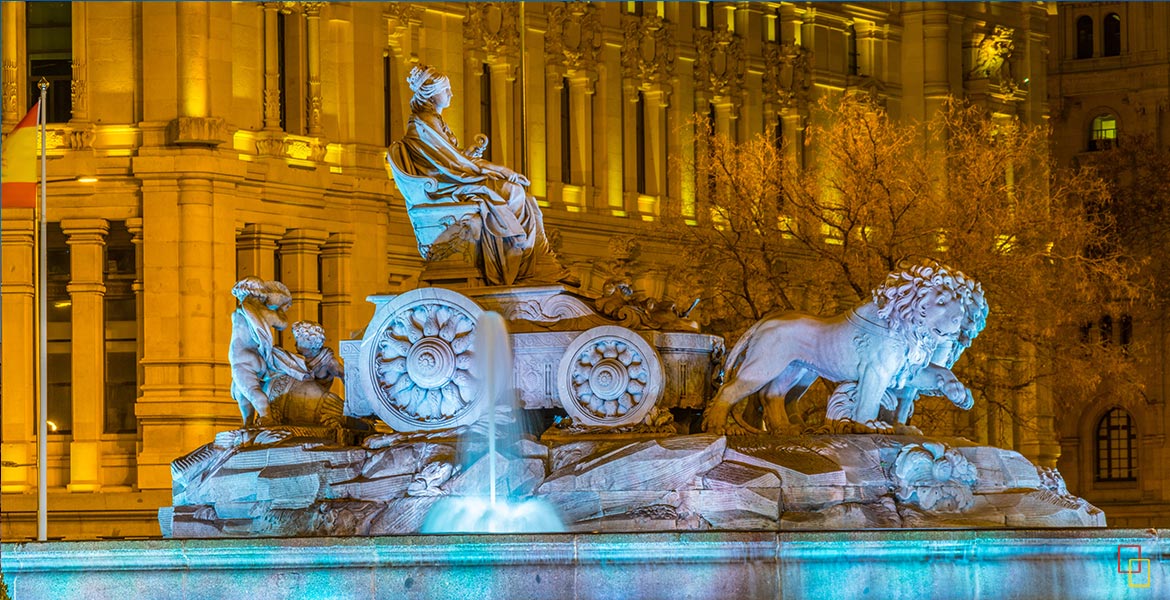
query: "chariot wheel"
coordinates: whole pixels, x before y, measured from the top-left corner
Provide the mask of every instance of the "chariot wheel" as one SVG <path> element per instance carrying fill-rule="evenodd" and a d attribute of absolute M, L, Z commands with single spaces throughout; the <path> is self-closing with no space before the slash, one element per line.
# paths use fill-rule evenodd
<path fill-rule="evenodd" d="M 457 427 L 474 422 L 483 410 L 484 397 L 472 371 L 476 323 L 483 311 L 478 305 L 461 294 L 442 288 L 417 288 L 391 300 L 380 312 L 383 316 L 363 343 L 363 353 L 372 386 L 371 407 L 380 418 L 398 432 L 427 431 Z"/>
<path fill-rule="evenodd" d="M 568 345 L 561 359 L 558 371 L 558 390 L 565 410 L 576 422 L 584 425 L 613 427 L 640 423 L 663 394 L 664 373 L 660 357 L 653 347 L 635 332 L 619 326 L 598 326 L 583 332 Z"/>

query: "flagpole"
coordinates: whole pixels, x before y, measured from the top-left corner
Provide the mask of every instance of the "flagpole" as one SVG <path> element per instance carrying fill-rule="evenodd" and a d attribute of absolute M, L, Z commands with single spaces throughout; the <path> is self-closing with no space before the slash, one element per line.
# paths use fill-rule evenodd
<path fill-rule="evenodd" d="M 47 541 L 47 365 L 47 260 L 46 183 L 47 179 L 46 152 L 46 100 L 49 83 L 43 76 L 38 83 L 40 91 L 38 118 L 41 139 L 40 158 L 41 167 L 40 180 L 40 192 L 38 205 L 39 219 L 39 255 L 38 262 L 39 288 L 38 292 L 39 302 L 38 347 L 39 345 L 37 440 L 37 541 Z"/>

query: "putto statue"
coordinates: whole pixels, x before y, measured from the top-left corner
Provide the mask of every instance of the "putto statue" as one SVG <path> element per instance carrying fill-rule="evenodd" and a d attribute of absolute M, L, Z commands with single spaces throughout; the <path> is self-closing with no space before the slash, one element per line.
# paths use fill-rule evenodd
<path fill-rule="evenodd" d="M 463 149 L 441 115 L 451 102 L 452 92 L 448 78 L 430 67 L 417 65 L 406 79 L 412 92 L 411 111 L 404 138 L 391 145 L 387 154 L 387 167 L 405 200 L 422 256 L 431 262 L 460 252 L 481 271 L 484 282 L 490 285 L 510 285 L 521 282 L 578 284 L 559 263 L 552 252 L 544 229 L 542 213 L 533 196 L 528 193 L 529 180 L 523 174 L 481 158 L 489 140 L 480 133 L 473 146 Z"/>
<path fill-rule="evenodd" d="M 237 308 L 232 315 L 232 337 L 229 347 L 229 359 L 232 375 L 231 394 L 239 405 L 245 426 L 271 424 L 269 386 L 273 374 L 285 374 L 299 380 L 306 380 L 311 377 L 302 358 L 274 345 L 272 328 L 282 332 L 288 325 L 286 312 L 292 301 L 290 292 L 281 282 L 266 282 L 257 277 L 249 276 L 236 283 L 231 292 L 238 302 Z"/>
<path fill-rule="evenodd" d="M 752 394 L 761 393 L 765 420 L 770 430 L 779 432 L 790 428 L 785 405 L 798 399 L 819 376 L 841 385 L 830 400 L 828 419 L 854 422 L 884 429 L 878 418 L 883 407 L 895 412 L 900 422 L 909 416 L 918 393 L 940 393 L 965 410 L 973 404 L 971 394 L 948 369 L 982 328 L 988 313 L 981 286 L 960 272 L 930 261 L 892 274 L 873 293 L 873 300 L 837 317 L 823 318 L 793 312 L 761 321 L 750 328 L 731 350 L 724 365 L 725 381 L 705 412 L 703 424 L 706 431 L 723 431 L 731 408 Z"/>
<path fill-rule="evenodd" d="M 329 390 L 334 378 L 342 376 L 343 370 L 331 349 L 324 347 L 324 331 L 319 324 L 301 321 L 292 326 L 300 356 L 275 345 L 272 329 L 284 330 L 288 325 L 286 312 L 292 301 L 290 291 L 281 283 L 250 276 L 238 281 L 231 291 L 239 303 L 232 317 L 232 337 L 229 347 L 229 359 L 232 375 L 231 395 L 239 405 L 244 426 L 267 427 L 277 425 L 320 425 L 341 427 L 343 401 Z"/>

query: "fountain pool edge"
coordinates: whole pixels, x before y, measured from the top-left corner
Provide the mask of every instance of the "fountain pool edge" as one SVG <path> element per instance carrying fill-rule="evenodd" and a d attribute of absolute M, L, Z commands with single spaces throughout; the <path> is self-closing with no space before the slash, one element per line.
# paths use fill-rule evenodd
<path fill-rule="evenodd" d="M 4 543 L 0 548 L 0 568 L 13 598 L 234 598 L 261 591 L 264 598 L 437 597 L 558 598 L 675 597 L 698 598 L 759 597 L 782 598 L 849 597 L 1014 598 L 1165 598 L 1170 580 L 1170 530 L 1100 529 L 1026 529 L 1022 530 L 884 530 L 829 532 L 755 532 L 461 535 L 324 538 L 216 539 Z"/>

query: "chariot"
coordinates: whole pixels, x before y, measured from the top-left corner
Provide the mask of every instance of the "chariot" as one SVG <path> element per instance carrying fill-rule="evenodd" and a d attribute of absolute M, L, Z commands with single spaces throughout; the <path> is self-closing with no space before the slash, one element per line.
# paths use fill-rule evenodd
<path fill-rule="evenodd" d="M 487 402 L 474 369 L 476 322 L 485 309 L 498 312 L 507 320 L 514 362 L 513 383 L 522 409 L 562 408 L 577 424 L 596 427 L 619 427 L 640 424 L 655 407 L 701 409 L 715 390 L 712 382 L 724 349 L 721 337 L 692 332 L 633 328 L 597 313 L 589 299 L 557 286 L 466 288 L 462 293 L 442 287 L 421 287 L 399 295 L 378 295 L 367 298 L 378 308 L 360 340 L 341 341 L 340 350 L 345 362 L 346 415 L 357 417 L 376 416 L 398 432 L 431 431 L 469 425 L 481 415 Z"/>

